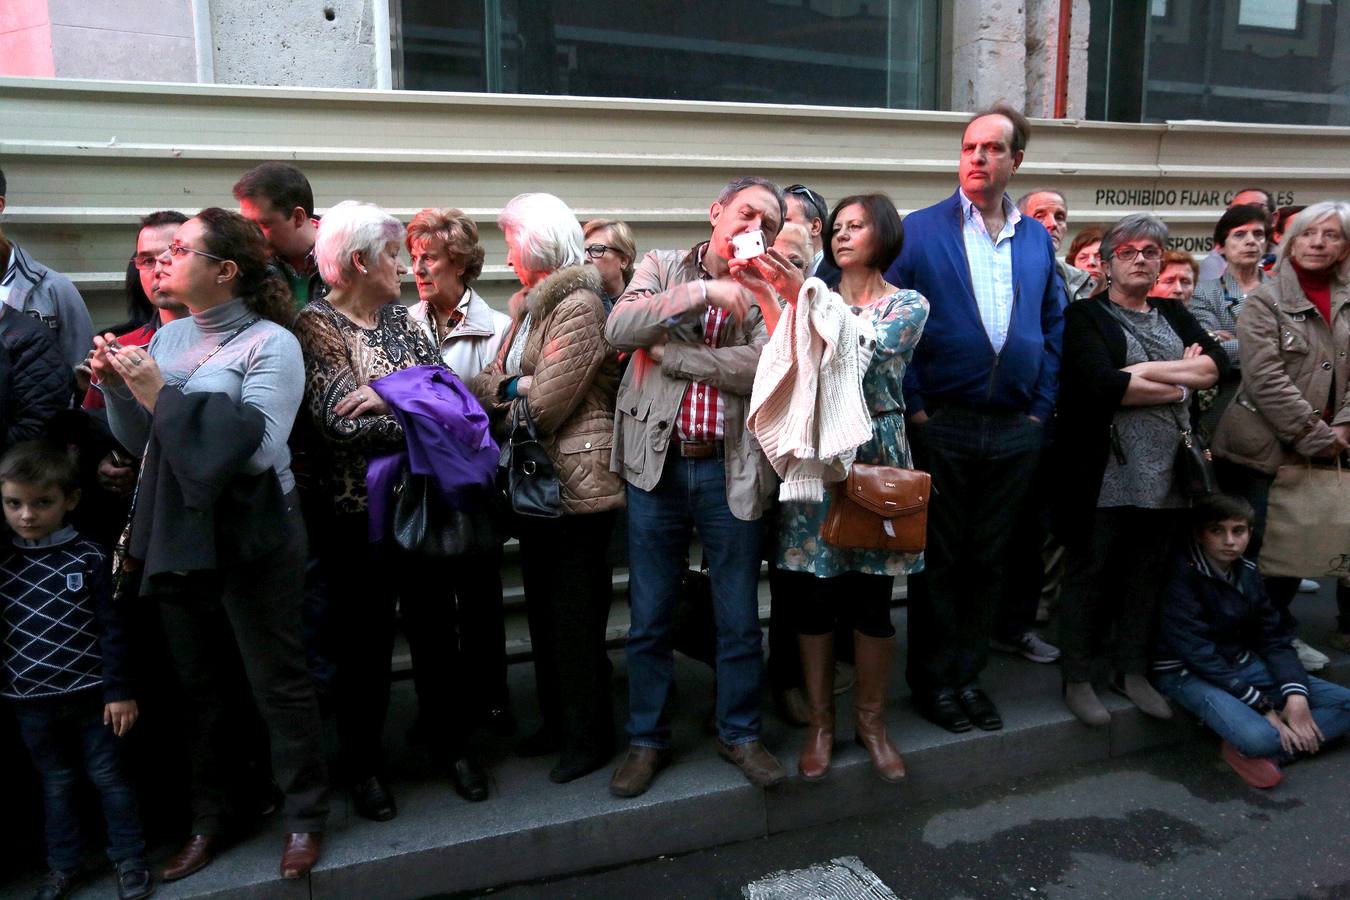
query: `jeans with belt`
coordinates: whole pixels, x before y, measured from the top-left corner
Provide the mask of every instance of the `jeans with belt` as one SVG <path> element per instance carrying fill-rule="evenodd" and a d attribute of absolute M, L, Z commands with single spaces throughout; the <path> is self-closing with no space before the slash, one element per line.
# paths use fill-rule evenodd
<path fill-rule="evenodd" d="M 683 576 L 692 530 L 697 529 L 703 545 L 704 562 L 709 571 L 717 633 L 716 677 L 717 681 L 716 716 L 719 737 L 730 746 L 759 739 L 761 678 L 763 667 L 758 605 L 761 523 L 741 520 L 734 517 L 727 503 L 725 462 L 720 458 L 687 459 L 672 449 L 659 482 L 650 492 L 628 485 L 631 629 L 626 646 L 630 707 L 628 730 L 634 745 L 663 748 L 670 745 L 671 729 L 664 715 L 673 680 L 672 617 Z"/>

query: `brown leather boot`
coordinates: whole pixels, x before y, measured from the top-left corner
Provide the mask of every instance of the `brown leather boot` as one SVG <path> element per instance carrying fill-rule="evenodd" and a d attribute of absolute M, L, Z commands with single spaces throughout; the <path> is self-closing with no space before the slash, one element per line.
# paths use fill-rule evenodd
<path fill-rule="evenodd" d="M 209 834 L 193 834 L 177 854 L 166 863 L 161 872 L 161 879 L 167 882 L 184 878 L 202 869 L 212 861 L 218 840 L 217 836 Z"/>
<path fill-rule="evenodd" d="M 307 833 L 291 833 L 285 838 L 280 865 L 280 873 L 284 879 L 296 879 L 308 873 L 317 863 L 321 852 L 322 834 L 315 832 Z"/>
<path fill-rule="evenodd" d="M 868 751 L 878 775 L 885 781 L 898 782 L 906 776 L 902 758 L 886 733 L 883 718 L 888 678 L 894 653 L 895 638 L 873 638 L 856 631 L 854 635 L 857 679 L 854 695 L 856 742 Z"/>
<path fill-rule="evenodd" d="M 825 777 L 831 764 L 834 735 L 834 696 L 833 692 L 834 674 L 833 633 L 821 635 L 798 635 L 804 690 L 807 698 L 808 714 L 807 734 L 800 754 L 798 768 L 801 775 L 806 781 L 819 781 Z"/>

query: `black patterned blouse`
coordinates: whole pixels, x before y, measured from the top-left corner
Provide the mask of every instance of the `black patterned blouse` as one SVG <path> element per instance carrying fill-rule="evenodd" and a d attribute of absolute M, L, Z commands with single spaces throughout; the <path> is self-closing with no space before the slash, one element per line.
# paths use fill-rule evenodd
<path fill-rule="evenodd" d="M 341 514 L 363 513 L 367 510 L 366 471 L 369 454 L 399 450 L 403 445 L 403 431 L 391 415 L 372 415 L 349 419 L 333 412 L 337 403 L 350 392 L 385 375 L 417 365 L 441 365 L 440 357 L 399 302 L 381 307 L 378 324 L 372 329 L 362 328 L 321 299 L 308 303 L 299 314 L 293 327 L 304 354 L 306 385 L 304 406 L 308 410 L 323 450 L 324 470 L 332 492 L 334 511 Z"/>

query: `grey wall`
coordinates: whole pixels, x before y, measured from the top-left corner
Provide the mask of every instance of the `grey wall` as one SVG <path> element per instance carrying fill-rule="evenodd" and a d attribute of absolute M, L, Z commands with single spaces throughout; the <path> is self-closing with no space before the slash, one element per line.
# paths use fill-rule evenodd
<path fill-rule="evenodd" d="M 58 77 L 77 78 L 191 82 L 196 80 L 196 48 L 194 40 L 191 0 L 49 0 L 54 73 Z"/>
<path fill-rule="evenodd" d="M 347 88 L 370 88 L 375 86 L 374 47 L 370 0 L 210 0 L 211 20 L 216 83 L 227 84 L 285 85 Z"/>

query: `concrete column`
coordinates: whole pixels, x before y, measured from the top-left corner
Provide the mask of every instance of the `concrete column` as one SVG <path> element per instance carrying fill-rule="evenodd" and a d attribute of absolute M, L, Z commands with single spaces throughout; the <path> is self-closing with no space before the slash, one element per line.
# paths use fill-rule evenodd
<path fill-rule="evenodd" d="M 183 82 L 196 82 L 196 57 L 191 0 L 118 0 L 114 2 L 89 2 L 85 0 L 47 0 L 50 11 L 54 68 L 56 77 Z"/>
<path fill-rule="evenodd" d="M 1002 100 L 1020 109 L 1026 104 L 1026 22 L 1023 0 L 955 0 L 953 7 L 953 38 L 951 96 L 952 110 L 973 111 Z"/>
<path fill-rule="evenodd" d="M 354 88 L 372 88 L 377 85 L 371 0 L 210 0 L 216 83 Z"/>
<path fill-rule="evenodd" d="M 1053 117 L 1055 108 L 1055 89 L 1058 61 L 1058 45 L 1060 29 L 1060 0 L 1026 0 L 1026 58 L 1025 63 L 1026 103 L 1025 112 L 1032 117 Z M 1067 116 L 1072 118 L 1084 117 L 1087 90 L 1090 0 L 1074 0 L 1072 8 L 1068 67 Z"/>

